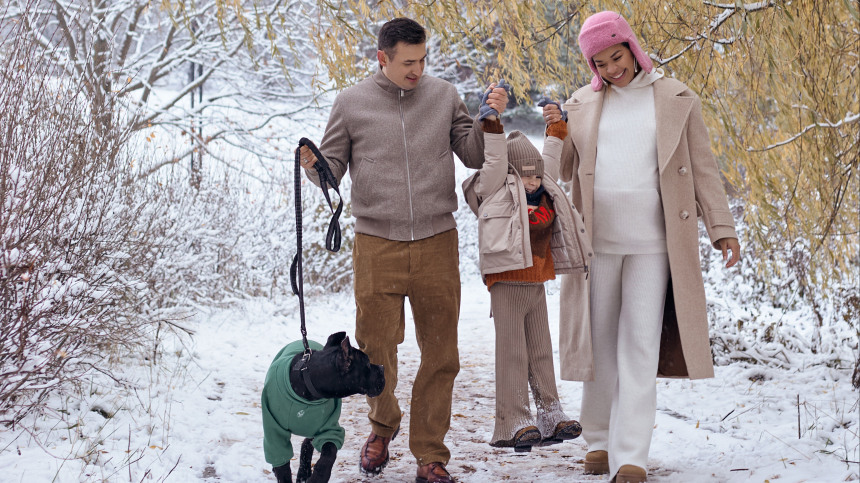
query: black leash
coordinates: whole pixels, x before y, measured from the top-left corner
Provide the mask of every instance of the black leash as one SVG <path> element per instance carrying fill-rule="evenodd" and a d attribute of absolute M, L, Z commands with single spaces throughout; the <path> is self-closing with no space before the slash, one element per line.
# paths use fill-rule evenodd
<path fill-rule="evenodd" d="M 290 268 L 290 279 L 293 293 L 299 297 L 301 331 L 304 348 L 304 353 L 299 363 L 291 370 L 300 371 L 304 382 L 311 395 L 318 399 L 323 399 L 313 385 L 307 371 L 307 364 L 313 352 L 310 348 L 307 339 L 306 324 L 303 291 L 302 255 L 302 214 L 301 191 L 301 146 L 307 146 L 316 157 L 317 161 L 314 166 L 319 176 L 320 184 L 327 202 L 333 215 L 328 228 L 325 245 L 327 250 L 334 252 L 339 251 L 341 246 L 341 230 L 339 224 L 339 220 L 343 207 L 343 199 L 338 188 L 338 182 L 331 170 L 328 162 L 311 140 L 301 138 L 295 152 L 294 180 L 297 245 L 297 251 Z M 329 187 L 334 190 L 340 198 L 340 202 L 335 210 L 333 206 L 328 191 Z"/>

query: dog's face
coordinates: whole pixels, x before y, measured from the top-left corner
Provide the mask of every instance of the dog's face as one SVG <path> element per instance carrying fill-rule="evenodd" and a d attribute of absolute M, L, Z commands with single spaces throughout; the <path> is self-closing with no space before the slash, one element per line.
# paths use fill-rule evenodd
<path fill-rule="evenodd" d="M 351 346 L 345 332 L 338 332 L 329 337 L 322 351 L 315 352 L 310 360 L 309 368 L 313 383 L 321 395 L 330 398 L 341 398 L 356 394 L 362 394 L 372 397 L 379 396 L 385 387 L 384 366 L 370 364 L 368 356 L 360 350 Z"/>

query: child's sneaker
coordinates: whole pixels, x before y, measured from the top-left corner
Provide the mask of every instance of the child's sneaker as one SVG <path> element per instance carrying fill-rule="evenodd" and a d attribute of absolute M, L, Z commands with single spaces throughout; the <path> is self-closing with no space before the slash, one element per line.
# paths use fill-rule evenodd
<path fill-rule="evenodd" d="M 581 434 L 582 430 L 580 423 L 575 420 L 570 420 L 568 421 L 563 421 L 557 424 L 552 436 L 542 440 L 540 444 L 542 446 L 546 446 L 577 438 Z"/>
<path fill-rule="evenodd" d="M 502 440 L 490 443 L 491 446 L 496 447 L 514 447 L 515 452 L 530 452 L 532 447 L 541 443 L 541 434 L 536 426 L 528 426 L 517 431 L 513 438 L 506 440 Z"/>

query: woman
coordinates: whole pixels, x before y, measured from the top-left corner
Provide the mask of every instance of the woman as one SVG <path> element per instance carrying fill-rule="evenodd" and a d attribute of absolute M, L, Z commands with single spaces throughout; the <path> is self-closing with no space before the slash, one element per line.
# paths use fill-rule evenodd
<path fill-rule="evenodd" d="M 664 77 L 641 48 L 626 19 L 614 12 L 604 11 L 585 20 L 578 41 L 594 75 L 591 85 L 581 88 L 561 107 L 570 113 L 561 163 L 561 179 L 572 182 L 572 202 L 584 217 L 595 252 L 589 277 L 570 275 L 562 280 L 560 342 L 562 379 L 585 381 L 580 418 L 588 451 L 585 460 L 586 473 L 611 475 L 617 483 L 647 481 L 646 463 L 656 414 L 656 377 L 713 378 L 704 289 L 699 260 L 697 215 L 702 218 L 714 247 L 732 255 L 726 266 L 734 266 L 740 258 L 740 247 L 703 118 L 700 99 L 680 81 Z M 551 104 L 543 108 L 547 125 L 560 121 L 563 112 Z"/>

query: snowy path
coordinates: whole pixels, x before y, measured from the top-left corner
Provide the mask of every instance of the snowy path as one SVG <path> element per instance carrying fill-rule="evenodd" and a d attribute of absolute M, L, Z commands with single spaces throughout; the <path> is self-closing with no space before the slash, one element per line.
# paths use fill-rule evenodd
<path fill-rule="evenodd" d="M 147 373 L 143 362 L 128 361 L 127 378 L 138 380 L 142 390 L 124 400 L 97 391 L 80 404 L 53 402 L 76 426 L 45 417 L 33 423 L 39 438 L 0 429 L 0 481 L 33 482 L 126 481 L 149 481 L 256 482 L 275 481 L 263 458 L 259 397 L 267 366 L 278 349 L 299 335 L 297 314 L 293 313 L 294 299 L 280 304 L 259 300 L 247 303 L 243 310 L 216 310 L 198 315 L 194 324 L 198 332 L 187 351 L 180 344 L 166 354 L 161 371 Z M 858 461 L 857 393 L 851 390 L 849 374 L 821 367 L 792 372 L 738 364 L 717 368 L 717 378 L 704 381 L 659 381 L 657 422 L 649 465 L 652 482 L 829 482 L 857 480 L 858 465 L 848 466 L 840 460 Z M 489 317 L 489 295 L 479 280 L 464 280 L 459 338 L 462 369 L 456 381 L 452 425 L 447 441 L 454 455 L 448 467 L 461 483 L 606 481 L 603 477 L 583 475 L 581 462 L 586 449 L 581 439 L 520 455 L 489 447 L 494 409 L 493 326 Z M 392 463 L 378 479 L 358 475 L 358 452 L 369 430 L 363 396 L 344 400 L 342 423 L 347 433 L 331 482 L 401 483 L 414 481 L 415 465 L 403 433 L 392 443 Z M 354 304 L 347 295 L 309 301 L 309 337 L 323 343 L 329 333 L 342 330 L 354 332 Z M 414 377 L 419 358 L 411 319 L 407 319 L 406 341 L 400 348 L 401 383 L 397 391 L 406 415 L 402 426 L 408 429 L 409 383 Z M 578 418 L 581 383 L 558 381 L 562 403 L 569 416 Z M 550 325 L 556 345 L 558 295 L 550 284 Z M 107 420 L 92 410 L 97 407 L 111 407 L 115 415 Z M 802 438 L 798 439 L 798 393 L 800 398 Z"/>
<path fill-rule="evenodd" d="M 653 482 L 727 481 L 845 481 L 858 471 L 839 461 L 839 436 L 844 450 L 856 456 L 857 406 L 847 375 L 820 368 L 797 374 L 737 365 L 717 369 L 718 378 L 706 381 L 659 381 L 657 425 L 649 463 Z M 182 437 L 174 430 L 174 445 L 184 445 L 210 464 L 222 481 L 258 481 L 267 468 L 262 459 L 259 399 L 260 386 L 272 354 L 298 332 L 294 317 L 273 318 L 265 313 L 219 314 L 203 324 L 196 342 L 201 366 L 213 374 L 186 398 L 196 401 L 182 408 L 199 407 L 209 413 L 201 434 Z M 455 388 L 452 424 L 447 440 L 454 456 L 448 466 L 461 482 L 534 481 L 596 481 L 602 477 L 583 475 L 581 462 L 586 449 L 581 439 L 521 455 L 489 447 L 494 409 L 493 326 L 489 314 L 489 295 L 478 280 L 464 284 L 459 336 L 462 367 Z M 357 470 L 358 452 L 369 430 L 366 404 L 361 396 L 345 399 L 342 421 L 348 437 L 339 455 L 333 481 L 388 483 L 414 481 L 415 463 L 409 451 L 405 430 L 392 444 L 392 462 L 380 478 L 361 478 Z M 310 337 L 323 342 L 330 332 L 342 330 L 352 333 L 354 312 L 351 298 L 342 297 L 311 302 L 308 315 Z M 402 427 L 408 428 L 409 389 L 420 359 L 410 318 L 407 319 L 406 341 L 400 348 L 401 384 L 396 391 L 406 414 Z M 578 418 L 581 384 L 558 380 L 563 405 L 570 417 Z M 800 392 L 803 428 L 818 424 L 823 430 L 808 432 L 798 441 L 796 396 Z M 554 343 L 557 339 L 557 310 L 550 310 Z M 177 427 L 199 418 L 177 416 Z M 550 294 L 550 309 L 557 307 L 557 294 Z M 836 424 L 849 422 L 848 430 L 839 431 Z M 821 439 L 829 437 L 833 444 L 826 448 Z M 205 399 L 213 394 L 222 398 L 219 402 Z M 824 449 L 838 453 L 831 455 L 815 452 Z"/>

